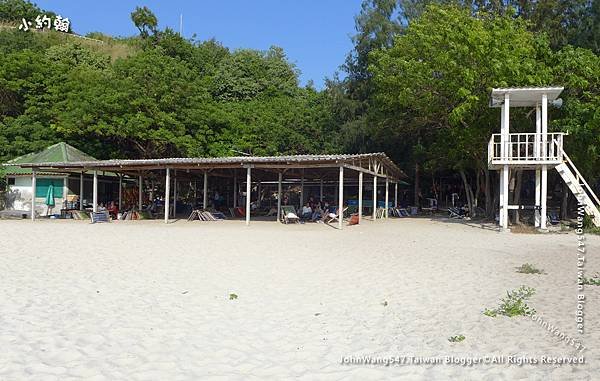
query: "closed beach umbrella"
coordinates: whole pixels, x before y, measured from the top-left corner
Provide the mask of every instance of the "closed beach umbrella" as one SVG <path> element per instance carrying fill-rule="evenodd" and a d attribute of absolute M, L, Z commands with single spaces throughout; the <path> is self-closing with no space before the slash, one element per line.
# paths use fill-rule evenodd
<path fill-rule="evenodd" d="M 48 188 L 48 189 L 46 197 L 46 205 L 50 207 L 51 207 L 55 206 L 54 195 L 54 187 L 52 183 Z"/>

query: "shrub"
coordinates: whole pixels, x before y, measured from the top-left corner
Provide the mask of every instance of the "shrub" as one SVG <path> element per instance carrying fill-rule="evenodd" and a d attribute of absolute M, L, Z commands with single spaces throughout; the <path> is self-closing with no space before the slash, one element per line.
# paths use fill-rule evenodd
<path fill-rule="evenodd" d="M 465 340 L 465 336 L 461 334 L 460 335 L 450 336 L 452 337 L 448 338 L 448 341 L 453 342 L 461 342 Z"/>
<path fill-rule="evenodd" d="M 600 286 L 600 274 L 598 273 L 596 273 L 593 277 L 589 278 L 583 277 L 582 279 L 582 283 L 585 285 L 589 285 Z"/>
<path fill-rule="evenodd" d="M 526 263 L 516 268 L 516 272 L 518 273 L 529 274 L 545 274 L 543 270 L 541 269 L 537 269 L 534 265 L 527 263 Z"/>
<path fill-rule="evenodd" d="M 535 310 L 526 304 L 525 300 L 531 297 L 535 293 L 535 289 L 525 286 L 521 286 L 519 289 L 508 292 L 506 297 L 502 299 L 499 306 L 494 309 L 485 309 L 483 313 L 487 316 L 494 317 L 501 315 L 510 317 L 519 316 L 529 316 L 535 313 Z"/>

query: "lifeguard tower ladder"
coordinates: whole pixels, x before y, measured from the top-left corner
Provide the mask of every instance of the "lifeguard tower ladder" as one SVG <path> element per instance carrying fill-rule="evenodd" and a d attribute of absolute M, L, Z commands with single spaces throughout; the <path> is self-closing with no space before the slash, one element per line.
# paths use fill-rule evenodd
<path fill-rule="evenodd" d="M 598 209 L 600 201 L 563 149 L 563 141 L 564 133 L 548 133 L 548 104 L 560 105 L 561 100 L 557 99 L 564 87 L 536 87 L 534 88 L 500 88 L 492 90 L 490 107 L 501 108 L 501 133 L 492 135 L 488 145 L 488 168 L 500 171 L 500 185 L 499 202 L 500 206 L 499 221 L 500 228 L 506 229 L 508 225 L 508 210 L 525 208 L 520 205 L 509 205 L 508 201 L 509 187 L 509 171 L 514 169 L 535 170 L 535 226 L 543 230 L 547 229 L 547 170 L 555 167 L 579 202 L 584 205 L 586 213 L 592 217 L 595 225 L 600 227 L 600 213 Z M 536 109 L 536 133 L 509 133 L 509 111 L 511 107 L 530 107 Z"/>

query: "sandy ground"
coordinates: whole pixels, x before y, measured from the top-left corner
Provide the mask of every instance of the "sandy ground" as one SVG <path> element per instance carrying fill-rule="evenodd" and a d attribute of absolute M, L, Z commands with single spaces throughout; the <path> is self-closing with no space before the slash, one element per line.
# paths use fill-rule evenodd
<path fill-rule="evenodd" d="M 186 380 L 209 379 L 370 379 L 553 380 L 593 380 L 600 376 L 600 287 L 586 287 L 585 335 L 576 334 L 576 236 L 572 234 L 528 234 L 498 233 L 478 226 L 424 219 L 406 219 L 372 222 L 338 231 L 320 224 L 284 226 L 273 222 L 258 222 L 246 228 L 241 222 L 176 222 L 166 226 L 159 221 L 132 221 L 93 225 L 80 221 L 0 221 L 0 380 Z M 467 366 L 440 364 L 368 365 L 340 363 L 353 356 L 411 357 L 482 356 L 574 356 L 581 352 L 562 342 L 529 317 L 486 317 L 481 311 L 497 306 L 501 296 L 523 284 L 538 290 L 528 303 L 547 321 L 585 344 L 585 365 L 538 365 L 482 364 Z M 600 237 L 587 236 L 587 273 L 600 272 Z M 527 262 L 544 269 L 547 275 L 516 274 L 515 267 Z M 450 343 L 448 337 L 461 334 L 467 338 L 461 343 Z"/>

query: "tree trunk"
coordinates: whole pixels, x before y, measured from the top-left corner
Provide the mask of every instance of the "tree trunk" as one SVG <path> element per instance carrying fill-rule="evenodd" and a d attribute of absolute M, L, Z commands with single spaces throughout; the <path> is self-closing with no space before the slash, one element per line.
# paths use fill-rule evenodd
<path fill-rule="evenodd" d="M 471 216 L 474 216 L 473 212 L 473 195 L 470 184 L 469 184 L 465 171 L 461 169 L 459 172 L 464 186 L 469 212 Z"/>
<path fill-rule="evenodd" d="M 523 171 L 521 170 L 516 170 L 515 179 L 515 187 L 513 195 L 513 205 L 519 205 L 520 201 L 521 192 L 522 184 L 522 179 Z M 519 209 L 515 210 L 514 221 L 515 225 L 520 223 L 520 220 Z"/>
<path fill-rule="evenodd" d="M 476 188 L 474 198 L 474 205 L 475 207 L 479 205 L 479 203 L 478 203 L 481 190 L 481 183 L 480 185 L 481 177 L 480 175 L 481 173 L 480 169 L 476 170 Z"/>
<path fill-rule="evenodd" d="M 486 214 L 488 218 L 494 218 L 494 214 L 493 199 L 491 188 L 491 178 L 489 169 L 485 169 L 484 171 L 485 179 L 485 204 Z"/>
<path fill-rule="evenodd" d="M 562 190 L 563 194 L 562 193 L 561 212 L 561 220 L 565 220 L 568 219 L 569 203 L 569 197 L 570 189 L 569 189 L 567 184 L 563 182 L 562 186 Z"/>
<path fill-rule="evenodd" d="M 439 203 L 438 186 L 436 183 L 434 173 L 432 173 L 432 185 L 433 195 L 434 197 L 438 202 Z"/>
<path fill-rule="evenodd" d="M 420 175 L 420 171 L 419 164 L 415 162 L 415 169 L 414 190 L 414 205 L 417 207 L 421 206 L 420 205 L 420 198 L 419 200 L 420 192 L 420 183 L 419 179 Z"/>

